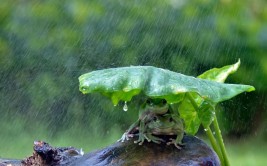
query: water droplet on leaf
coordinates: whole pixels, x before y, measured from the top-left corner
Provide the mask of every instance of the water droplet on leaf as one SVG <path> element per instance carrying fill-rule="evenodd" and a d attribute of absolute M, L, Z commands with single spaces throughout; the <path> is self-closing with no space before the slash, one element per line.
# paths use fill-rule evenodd
<path fill-rule="evenodd" d="M 123 108 L 124 111 L 127 111 L 128 110 L 127 101 L 125 101 Z"/>
<path fill-rule="evenodd" d="M 208 131 L 209 130 L 205 128 L 204 131 Z"/>

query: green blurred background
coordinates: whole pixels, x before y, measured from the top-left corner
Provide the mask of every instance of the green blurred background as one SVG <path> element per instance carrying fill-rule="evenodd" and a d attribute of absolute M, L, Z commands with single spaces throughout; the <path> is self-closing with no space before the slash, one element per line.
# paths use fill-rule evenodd
<path fill-rule="evenodd" d="M 82 74 L 99 69 L 135 65 L 151 65 L 190 75 L 196 76 L 208 69 L 235 63 L 240 57 L 241 66 L 237 73 L 231 76 L 226 82 L 254 85 L 258 89 L 254 92 L 240 95 L 229 101 L 221 103 L 219 117 L 230 159 L 233 165 L 264 165 L 267 151 L 267 115 L 266 111 L 267 77 L 267 2 L 263 0 L 152 0 L 134 0 L 130 1 L 118 0 L 67 0 L 63 1 L 45 0 L 16 0 L 10 1 L 0 0 L 0 130 L 0 158 L 23 158 L 32 154 L 33 140 L 44 140 L 55 146 L 74 146 L 88 152 L 114 143 L 137 117 L 138 105 L 143 98 L 136 97 L 129 104 L 129 111 L 122 112 L 123 102 L 114 108 L 110 100 L 98 94 L 82 95 L 78 89 L 78 77 Z M 199 136 L 205 138 L 200 131 Z"/>

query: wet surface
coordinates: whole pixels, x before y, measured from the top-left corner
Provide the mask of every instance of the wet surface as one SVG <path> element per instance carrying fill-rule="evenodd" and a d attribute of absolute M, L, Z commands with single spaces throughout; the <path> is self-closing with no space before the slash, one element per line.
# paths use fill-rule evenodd
<path fill-rule="evenodd" d="M 111 165 L 122 166 L 128 165 L 135 166 L 162 166 L 166 165 L 173 166 L 179 165 L 188 166 L 219 166 L 219 160 L 214 151 L 201 140 L 196 137 L 190 136 L 184 136 L 183 141 L 184 145 L 181 150 L 177 149 L 174 145 L 167 145 L 163 143 L 159 144 L 146 142 L 142 145 L 135 144 L 133 141 L 138 138 L 135 137 L 127 142 L 119 142 L 100 150 L 83 155 L 82 151 L 72 147 L 64 147 L 54 148 L 47 143 L 42 141 L 34 141 L 34 151 L 33 155 L 21 161 L 17 160 L 0 160 L 0 166 L 11 164 L 15 166 L 17 165 L 32 166 L 46 166 L 50 165 L 57 166 L 69 165 L 74 166 L 94 166 L 92 165 L 101 166 Z M 168 140 L 171 136 L 164 136 L 161 138 Z"/>
<path fill-rule="evenodd" d="M 202 141 L 196 137 L 190 136 L 184 136 L 183 143 L 185 144 L 181 150 L 172 145 L 168 146 L 165 144 L 158 144 L 145 142 L 143 145 L 134 144 L 132 140 L 123 143 L 119 142 L 101 150 L 84 155 L 82 158 L 73 162 L 72 165 L 85 165 L 83 166 L 96 165 L 100 166 L 109 165 L 125 165 L 160 166 L 168 165 L 172 166 L 177 165 L 183 165 L 185 166 L 190 165 L 213 166 L 220 165 L 219 160 L 215 152 Z M 164 139 L 169 139 L 169 137 L 164 137 Z"/>
<path fill-rule="evenodd" d="M 62 147 L 56 148 L 51 146 L 47 143 L 42 141 L 36 141 L 35 140 L 33 149 L 34 149 L 33 155 L 21 161 L 21 162 L 23 166 L 27 166 L 40 165 L 40 166 L 47 165 L 68 165 L 75 160 L 79 158 L 83 155 L 83 152 L 73 147 Z"/>

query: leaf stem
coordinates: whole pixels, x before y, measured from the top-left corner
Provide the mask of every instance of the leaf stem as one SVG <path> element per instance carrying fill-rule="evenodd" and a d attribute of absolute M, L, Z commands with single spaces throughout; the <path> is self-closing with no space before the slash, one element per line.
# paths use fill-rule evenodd
<path fill-rule="evenodd" d="M 205 129 L 206 129 L 206 133 L 209 139 L 214 150 L 217 154 L 220 160 L 222 166 L 223 164 L 223 166 L 227 164 L 224 163 L 224 157 L 221 152 L 220 147 L 219 147 L 215 138 L 211 131 L 210 127 L 205 126 L 202 124 Z M 187 97 L 188 97 L 192 105 L 196 111 L 197 113 L 199 110 L 199 108 L 197 104 L 190 93 L 187 93 Z M 215 118 L 217 122 L 216 116 L 215 114 Z M 217 127 L 219 127 L 218 124 Z M 217 132 L 216 134 L 218 135 Z"/>
<path fill-rule="evenodd" d="M 223 140 L 219 126 L 216 116 L 214 116 L 214 120 L 213 122 L 215 133 L 216 134 L 219 145 L 224 159 L 225 166 L 230 166 L 230 164 L 229 159 L 228 159 L 226 150 L 224 144 Z"/>
<path fill-rule="evenodd" d="M 190 93 L 187 93 L 187 97 L 188 97 L 192 105 L 197 112 L 198 112 L 199 108 L 197 104 Z"/>
<path fill-rule="evenodd" d="M 214 150 L 217 154 L 219 158 L 222 165 L 225 165 L 223 164 L 224 162 L 224 158 L 219 148 L 216 140 L 211 131 L 210 127 L 207 127 L 206 134 L 208 137 Z"/>

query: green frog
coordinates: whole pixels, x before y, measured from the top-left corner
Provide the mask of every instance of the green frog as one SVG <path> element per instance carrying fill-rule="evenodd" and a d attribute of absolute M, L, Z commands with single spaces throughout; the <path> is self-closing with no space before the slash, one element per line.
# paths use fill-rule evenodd
<path fill-rule="evenodd" d="M 132 137 L 138 132 L 139 138 L 135 143 L 139 143 L 141 146 L 146 139 L 149 143 L 151 141 L 156 143 L 165 142 L 164 140 L 154 135 L 177 135 L 177 139 L 167 143 L 168 144 L 173 144 L 180 149 L 179 143 L 180 144 L 183 137 L 183 131 L 184 127 L 183 122 L 178 113 L 179 112 L 175 113 L 165 99 L 158 99 L 156 98 L 154 99 L 148 98 L 145 103 L 141 105 L 141 108 L 139 112 L 139 117 L 137 121 L 133 124 L 130 127 L 123 135 L 119 141 L 123 142 L 130 139 Z"/>
<path fill-rule="evenodd" d="M 163 99 L 157 99 L 148 98 L 141 106 L 139 111 L 138 120 L 129 127 L 129 128 L 118 141 L 125 142 L 123 141 L 129 140 L 130 137 L 133 137 L 135 132 L 138 131 L 142 133 L 145 129 L 145 123 L 150 120 L 153 116 L 157 114 L 162 115 L 168 112 L 169 106 L 167 103 L 167 101 Z"/>
<path fill-rule="evenodd" d="M 150 140 L 156 143 L 166 142 L 157 136 L 158 135 L 176 135 L 176 139 L 171 138 L 169 142 L 167 142 L 167 146 L 168 145 L 174 144 L 176 148 L 181 149 L 182 141 L 182 140 L 184 133 L 184 123 L 182 119 L 178 116 L 170 113 L 167 113 L 163 115 L 155 115 L 152 119 L 152 120 L 147 123 L 146 126 L 145 133 L 142 133 L 148 138 L 148 142 Z"/>

